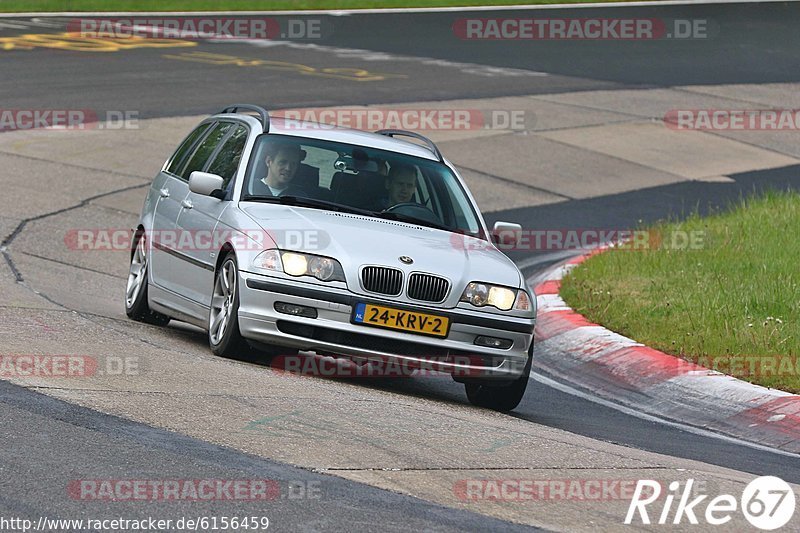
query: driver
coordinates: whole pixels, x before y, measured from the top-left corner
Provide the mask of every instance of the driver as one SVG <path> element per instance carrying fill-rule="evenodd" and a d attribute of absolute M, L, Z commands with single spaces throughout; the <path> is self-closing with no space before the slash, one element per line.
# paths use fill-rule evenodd
<path fill-rule="evenodd" d="M 280 196 L 284 195 L 295 196 L 306 196 L 306 192 L 292 183 L 298 170 L 303 153 L 299 145 L 288 143 L 272 143 L 266 147 L 266 156 L 265 161 L 267 169 L 267 175 L 253 183 L 253 193 L 262 196 Z"/>
<path fill-rule="evenodd" d="M 406 164 L 398 163 L 394 163 L 389 171 L 386 180 L 386 185 L 387 195 L 383 200 L 383 209 L 388 208 L 396 204 L 413 202 L 413 196 L 416 189 L 417 180 L 415 167 Z"/>

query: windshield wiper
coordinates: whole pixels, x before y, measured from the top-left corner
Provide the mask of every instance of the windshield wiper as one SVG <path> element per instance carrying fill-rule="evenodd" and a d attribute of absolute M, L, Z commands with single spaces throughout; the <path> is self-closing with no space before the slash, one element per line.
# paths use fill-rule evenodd
<path fill-rule="evenodd" d="M 375 213 L 375 216 L 382 218 L 415 224 L 429 227 L 446 231 L 453 232 L 454 229 L 443 224 L 436 222 L 411 216 L 389 211 L 390 212 L 381 212 Z"/>
<path fill-rule="evenodd" d="M 290 195 L 273 197 L 252 195 L 244 195 L 241 200 L 269 203 L 275 203 L 286 205 L 324 209 L 392 220 L 426 226 L 451 232 L 455 230 L 454 229 L 443 224 L 407 215 L 400 214 L 395 212 L 377 212 L 328 201 Z"/>
<path fill-rule="evenodd" d="M 305 197 L 301 197 L 288 195 L 284 196 L 271 197 L 252 195 L 245 195 L 241 198 L 245 201 L 252 201 L 270 203 L 278 203 L 284 205 L 289 205 L 322 209 L 368 216 L 376 216 L 375 212 L 329 201 L 321 200 Z"/>

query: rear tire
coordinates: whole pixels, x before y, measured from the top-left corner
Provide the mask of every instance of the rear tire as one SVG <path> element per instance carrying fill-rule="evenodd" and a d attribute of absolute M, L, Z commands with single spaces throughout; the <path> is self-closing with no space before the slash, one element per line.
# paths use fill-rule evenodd
<path fill-rule="evenodd" d="M 138 229 L 134 236 L 128 280 L 126 287 L 125 306 L 127 316 L 133 320 L 159 326 L 164 326 L 169 323 L 170 317 L 150 309 L 148 303 L 148 261 L 145 231 Z"/>
<path fill-rule="evenodd" d="M 527 361 L 520 376 L 510 383 L 494 384 L 489 380 L 482 382 L 471 382 L 465 383 L 466 394 L 471 404 L 477 406 L 503 412 L 507 412 L 516 408 L 524 396 L 528 384 L 533 356 L 533 350 L 531 346 Z"/>

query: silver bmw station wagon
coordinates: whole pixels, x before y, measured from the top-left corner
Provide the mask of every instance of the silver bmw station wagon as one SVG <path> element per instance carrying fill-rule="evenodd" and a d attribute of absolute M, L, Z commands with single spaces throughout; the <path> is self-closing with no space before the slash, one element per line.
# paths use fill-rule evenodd
<path fill-rule="evenodd" d="M 465 182 L 432 141 L 416 133 L 400 130 L 366 132 L 274 118 L 261 107 L 237 103 L 202 121 L 179 146 L 149 187 L 133 242 L 125 302 L 129 318 L 163 326 L 172 318 L 207 329 L 211 351 L 220 356 L 235 357 L 251 349 L 266 357 L 308 351 L 324 356 L 344 357 L 361 364 L 391 361 L 419 369 L 432 368 L 464 383 L 471 404 L 503 411 L 514 409 L 525 394 L 532 362 L 536 300 L 517 267 L 493 243 L 522 229 L 515 224 L 497 222 L 490 233 Z"/>

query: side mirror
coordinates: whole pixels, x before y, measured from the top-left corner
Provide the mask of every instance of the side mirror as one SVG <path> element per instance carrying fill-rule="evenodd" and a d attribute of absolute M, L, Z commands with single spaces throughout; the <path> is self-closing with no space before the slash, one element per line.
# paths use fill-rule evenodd
<path fill-rule="evenodd" d="M 198 194 L 220 198 L 222 197 L 222 189 L 224 182 L 223 178 L 220 176 L 215 174 L 198 171 L 195 171 L 191 173 L 189 180 L 189 187 L 190 191 Z"/>
<path fill-rule="evenodd" d="M 494 225 L 491 234 L 492 241 L 497 245 L 501 247 L 513 247 L 518 243 L 519 237 L 522 230 L 522 226 L 515 223 L 496 221 Z"/>

